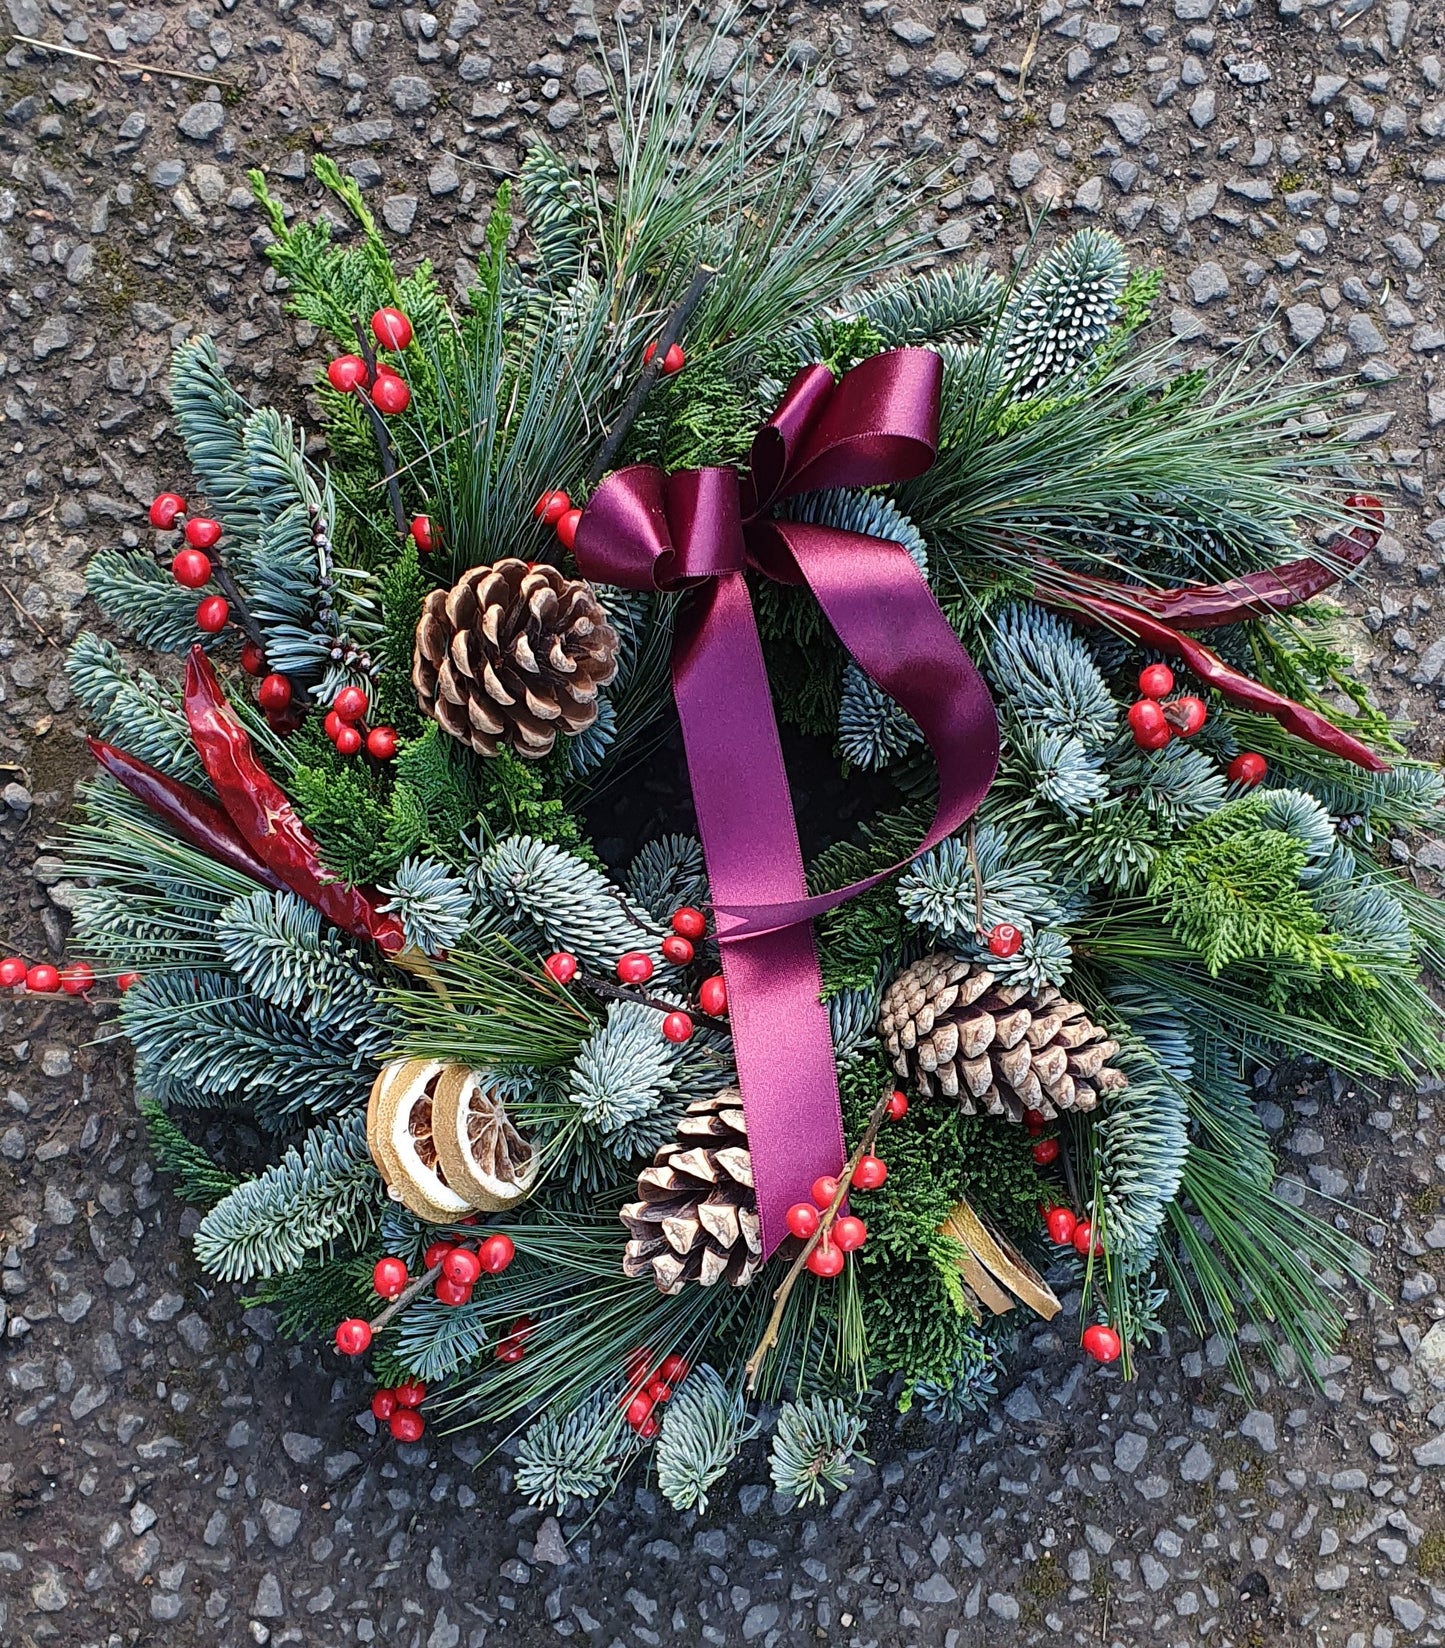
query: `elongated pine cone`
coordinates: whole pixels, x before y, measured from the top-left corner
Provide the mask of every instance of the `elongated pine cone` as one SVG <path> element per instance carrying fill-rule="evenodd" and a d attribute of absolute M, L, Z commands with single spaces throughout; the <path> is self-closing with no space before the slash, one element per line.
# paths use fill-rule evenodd
<path fill-rule="evenodd" d="M 520 756 L 536 759 L 551 752 L 558 731 L 575 735 L 590 726 L 598 715 L 598 690 L 617 674 L 618 638 L 590 584 L 568 578 L 551 566 L 510 558 L 470 569 L 449 591 L 435 590 L 426 596 L 416 631 L 412 679 L 420 707 L 453 736 L 489 758 L 507 744 Z"/>
<path fill-rule="evenodd" d="M 883 997 L 879 1031 L 898 1074 L 914 1081 L 923 1093 L 956 1097 L 965 1115 L 982 1111 L 1020 1121 L 1026 1108 L 1053 1119 L 1060 1110 L 1091 1110 L 1102 1093 L 1127 1087 L 1127 1077 L 1108 1063 L 1119 1047 L 1079 1004 L 1067 1000 L 1051 985 L 1031 994 L 1023 985 L 1002 985 L 987 968 L 938 951 L 907 967 L 893 980 Z"/>
<path fill-rule="evenodd" d="M 658 1150 L 653 1165 L 643 1170 L 638 1181 L 639 1200 L 624 1207 L 620 1216 L 630 1235 L 624 1254 L 624 1272 L 630 1277 L 652 1276 L 663 1294 L 677 1294 L 689 1280 L 708 1286 L 725 1279 L 734 1287 L 746 1286 L 762 1263 L 761 1234 L 740 1092 L 730 1088 L 691 1104 L 679 1124 L 676 1139 Z"/>

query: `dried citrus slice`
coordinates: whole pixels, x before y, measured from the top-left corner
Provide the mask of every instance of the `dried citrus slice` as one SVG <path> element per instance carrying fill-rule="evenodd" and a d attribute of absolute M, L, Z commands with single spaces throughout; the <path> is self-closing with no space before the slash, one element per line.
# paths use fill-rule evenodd
<path fill-rule="evenodd" d="M 436 1089 L 440 1079 L 452 1067 L 439 1060 L 393 1060 L 384 1066 L 373 1085 L 367 1111 L 367 1138 L 369 1151 L 391 1194 L 419 1218 L 430 1223 L 451 1223 L 471 1211 L 472 1204 L 448 1183 L 439 1161 L 433 1133 Z"/>
<path fill-rule="evenodd" d="M 528 1196 L 536 1179 L 538 1162 L 535 1152 L 507 1118 L 502 1100 L 488 1090 L 477 1073 L 461 1065 L 449 1065 L 436 1083 L 432 1120 L 434 1144 L 446 1181 L 480 1211 L 500 1211 Z"/>

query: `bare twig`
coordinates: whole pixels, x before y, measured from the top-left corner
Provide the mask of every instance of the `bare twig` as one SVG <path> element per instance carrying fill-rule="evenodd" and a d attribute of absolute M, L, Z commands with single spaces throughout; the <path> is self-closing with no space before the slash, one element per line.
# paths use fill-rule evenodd
<path fill-rule="evenodd" d="M 434 1283 L 442 1275 L 442 1266 L 439 1264 L 430 1268 L 410 1284 L 386 1307 L 370 1323 L 373 1335 L 381 1331 L 391 1319 Z"/>
<path fill-rule="evenodd" d="M 683 297 L 668 314 L 656 339 L 652 356 L 643 369 L 617 420 L 607 435 L 586 476 L 588 488 L 596 484 L 611 466 L 621 444 L 661 371 L 664 358 L 703 296 L 717 269 L 708 265 L 700 265 Z"/>
<path fill-rule="evenodd" d="M 966 836 L 966 853 L 973 881 L 976 931 L 981 937 L 984 932 L 984 895 L 979 861 L 977 852 L 976 829 L 976 820 L 969 819 Z"/>
<path fill-rule="evenodd" d="M 748 1393 L 755 1392 L 757 1378 L 762 1366 L 777 1340 L 787 1301 L 803 1270 L 809 1257 L 830 1230 L 848 1193 L 854 1173 L 863 1157 L 871 1153 L 893 1091 L 890 1084 L 876 1104 L 862 1138 L 840 1177 L 838 1188 L 827 1209 L 822 1212 L 817 1228 L 807 1240 L 774 1294 L 774 1306 L 761 1338 L 745 1365 Z"/>
<path fill-rule="evenodd" d="M 156 64 L 126 59 L 114 59 L 68 45 L 35 38 L 20 34 L 12 34 L 12 39 L 17 43 L 36 49 L 90 61 L 114 70 L 135 70 L 236 91 L 245 90 L 240 84 L 216 75 L 198 74 Z"/>
<path fill-rule="evenodd" d="M 228 602 L 232 616 L 249 640 L 265 652 L 265 638 L 251 614 L 240 589 L 231 572 L 217 559 L 212 565 L 212 576 Z"/>
<path fill-rule="evenodd" d="M 47 644 L 59 650 L 59 644 L 44 628 L 35 617 L 26 610 L 7 584 L 0 582 L 0 588 L 9 600 L 18 615 L 32 626 Z"/>
<path fill-rule="evenodd" d="M 400 491 L 396 456 L 382 415 L 372 401 L 367 391 L 358 386 L 354 392 L 362 405 L 372 431 L 390 501 L 398 539 L 404 542 L 410 531 Z M 377 363 L 376 351 L 359 315 L 352 315 L 353 322 L 361 354 L 366 363 L 370 380 L 375 381 Z"/>
<path fill-rule="evenodd" d="M 665 1014 L 685 1010 L 696 1024 L 731 1035 L 731 1027 L 726 1021 L 686 1009 L 680 1009 L 676 1004 L 653 996 L 641 990 L 624 986 L 585 970 L 580 970 L 576 976 L 585 987 L 608 999 L 632 1002 L 650 1007 Z"/>

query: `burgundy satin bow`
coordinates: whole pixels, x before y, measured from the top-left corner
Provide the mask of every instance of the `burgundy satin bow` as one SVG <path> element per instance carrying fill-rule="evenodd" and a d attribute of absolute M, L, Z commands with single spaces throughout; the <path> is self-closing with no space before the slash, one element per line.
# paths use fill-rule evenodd
<path fill-rule="evenodd" d="M 906 550 L 889 540 L 772 516 L 777 501 L 810 490 L 898 483 L 923 473 L 936 457 L 942 362 L 932 351 L 905 349 L 869 358 L 837 380 L 823 364 L 804 367 L 755 439 L 746 476 L 722 467 L 665 474 L 649 464 L 617 470 L 598 487 L 581 515 L 574 549 L 587 578 L 632 589 L 692 589 L 679 618 L 672 663 L 673 683 L 712 893 L 766 1253 L 786 1236 L 786 1208 L 807 1197 L 814 1178 L 839 1171 L 845 1146 L 831 1038 L 810 919 L 881 882 L 909 859 L 840 890 L 808 897 L 788 784 L 745 572 L 750 569 L 784 583 L 807 582 L 836 633 L 861 668 L 917 722 L 939 768 L 936 814 L 912 859 L 958 829 L 982 802 L 999 760 L 997 718 L 985 685 Z"/>

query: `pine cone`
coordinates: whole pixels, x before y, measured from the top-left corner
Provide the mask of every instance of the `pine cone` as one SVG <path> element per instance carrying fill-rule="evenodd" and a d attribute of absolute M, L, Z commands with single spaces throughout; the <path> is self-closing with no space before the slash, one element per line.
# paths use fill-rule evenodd
<path fill-rule="evenodd" d="M 1019 1121 L 1028 1107 L 1052 1119 L 1061 1110 L 1090 1110 L 1100 1094 L 1127 1086 L 1127 1077 L 1107 1063 L 1119 1048 L 1077 1003 L 1068 1001 L 1051 985 L 1033 994 L 1020 985 L 1001 985 L 987 968 L 938 951 L 902 970 L 884 994 L 878 1031 L 899 1074 L 913 1079 L 923 1093 L 956 1097 L 965 1115 L 980 1110 Z"/>
<path fill-rule="evenodd" d="M 468 570 L 449 591 L 433 590 L 425 599 L 416 632 L 412 679 L 420 707 L 454 737 L 490 758 L 506 743 L 520 756 L 538 759 L 552 750 L 558 730 L 574 735 L 592 724 L 598 714 L 598 689 L 614 679 L 619 641 L 589 583 L 568 579 L 554 567 L 510 558 Z"/>
<path fill-rule="evenodd" d="M 761 1237 L 740 1091 L 730 1088 L 691 1104 L 678 1126 L 677 1140 L 660 1148 L 651 1167 L 644 1169 L 638 1180 L 639 1200 L 622 1208 L 620 1216 L 630 1235 L 624 1255 L 624 1272 L 634 1278 L 651 1274 L 662 1293 L 675 1294 L 690 1280 L 709 1286 L 724 1278 L 735 1287 L 747 1285 L 762 1263 Z"/>

